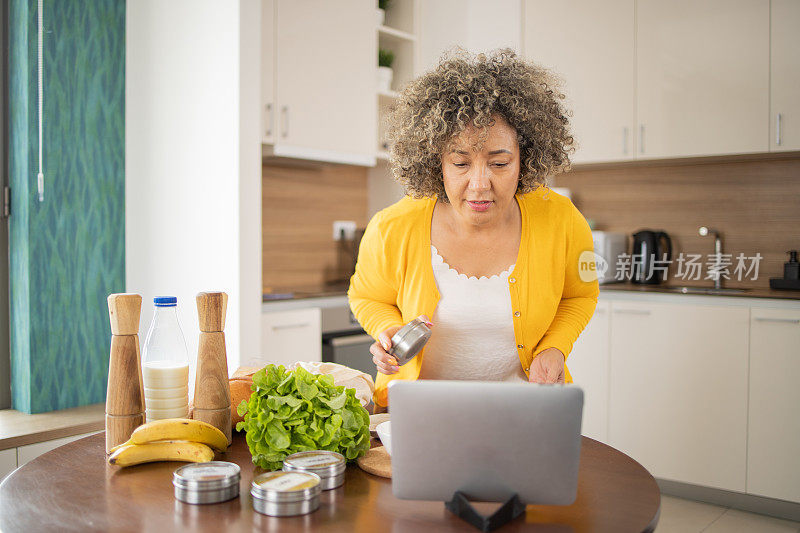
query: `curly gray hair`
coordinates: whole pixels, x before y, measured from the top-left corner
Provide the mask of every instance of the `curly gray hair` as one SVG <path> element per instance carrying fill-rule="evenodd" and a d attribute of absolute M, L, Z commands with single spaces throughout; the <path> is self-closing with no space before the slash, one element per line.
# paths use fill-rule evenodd
<path fill-rule="evenodd" d="M 547 177 L 570 169 L 569 153 L 574 152 L 574 141 L 569 129 L 568 112 L 564 106 L 560 80 L 548 70 L 519 58 L 512 49 L 500 49 L 488 54 L 472 55 L 459 47 L 443 56 L 436 68 L 411 81 L 404 89 L 389 114 L 387 135 L 390 145 L 390 164 L 393 177 L 404 186 L 406 193 L 416 198 L 437 196 L 442 201 L 447 201 L 442 176 L 441 158 L 454 139 L 471 125 L 479 130 L 479 143 L 484 142 L 494 121 L 493 115 L 500 115 L 516 130 L 520 153 L 520 175 L 517 193 L 527 193 L 544 184 Z"/>

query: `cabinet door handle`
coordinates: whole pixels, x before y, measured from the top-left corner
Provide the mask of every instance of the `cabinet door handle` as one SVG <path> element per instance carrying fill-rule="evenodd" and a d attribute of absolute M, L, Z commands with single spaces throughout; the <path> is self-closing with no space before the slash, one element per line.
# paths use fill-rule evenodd
<path fill-rule="evenodd" d="M 770 322 L 783 323 L 800 324 L 800 319 L 781 318 L 773 317 L 755 317 L 755 320 L 761 322 Z"/>
<path fill-rule="evenodd" d="M 776 145 L 780 146 L 782 144 L 781 131 L 781 125 L 782 117 L 781 113 L 778 113 L 776 117 Z"/>
<path fill-rule="evenodd" d="M 282 112 L 284 124 L 282 136 L 283 138 L 287 138 L 288 137 L 289 129 L 289 123 L 288 112 L 289 114 L 288 105 L 287 107 L 286 105 L 282 107 Z"/>
<path fill-rule="evenodd" d="M 623 155 L 628 155 L 628 136 L 629 132 L 627 127 L 623 127 Z"/>
<path fill-rule="evenodd" d="M 645 128 L 644 124 L 640 124 L 639 133 L 639 151 L 642 155 L 643 154 L 645 153 L 644 146 L 644 136 Z"/>
<path fill-rule="evenodd" d="M 272 104 L 268 103 L 265 107 L 265 111 L 267 115 L 267 124 L 266 135 L 267 137 L 272 136 L 273 124 L 273 119 Z"/>
<path fill-rule="evenodd" d="M 374 342 L 374 340 L 369 334 L 364 334 L 360 335 L 337 337 L 330 339 L 330 344 L 335 347 L 340 347 Z"/>
<path fill-rule="evenodd" d="M 283 330 L 288 329 L 303 328 L 308 327 L 312 324 L 308 323 L 296 323 L 292 324 L 275 325 L 271 326 L 271 330 Z"/>
<path fill-rule="evenodd" d="M 630 309 L 614 309 L 613 312 L 616 313 L 621 314 L 644 315 L 649 315 L 652 313 L 648 310 Z"/>

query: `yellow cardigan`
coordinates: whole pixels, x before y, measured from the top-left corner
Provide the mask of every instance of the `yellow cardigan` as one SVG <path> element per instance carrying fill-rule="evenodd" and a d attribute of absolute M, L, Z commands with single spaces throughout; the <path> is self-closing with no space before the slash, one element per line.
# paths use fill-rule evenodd
<path fill-rule="evenodd" d="M 530 193 L 516 196 L 522 215 L 521 242 L 515 267 L 508 279 L 514 319 L 514 331 L 520 362 L 527 376 L 533 358 L 546 348 L 555 347 L 567 357 L 575 341 L 594 313 L 599 292 L 597 278 L 584 282 L 579 275 L 579 257 L 583 251 L 593 251 L 591 232 L 585 219 L 568 198 L 542 187 Z M 366 332 L 376 339 L 383 330 L 406 323 L 424 313 L 432 319 L 440 297 L 432 269 L 430 245 L 431 224 L 436 198 L 414 199 L 407 197 L 377 213 L 368 224 L 360 246 L 355 273 L 351 279 L 348 294 L 351 310 Z M 388 405 L 388 383 L 394 379 L 414 380 L 418 378 L 424 358 L 424 350 L 393 375 L 377 374 L 374 402 L 382 406 Z M 565 382 L 573 382 L 567 368 Z"/>

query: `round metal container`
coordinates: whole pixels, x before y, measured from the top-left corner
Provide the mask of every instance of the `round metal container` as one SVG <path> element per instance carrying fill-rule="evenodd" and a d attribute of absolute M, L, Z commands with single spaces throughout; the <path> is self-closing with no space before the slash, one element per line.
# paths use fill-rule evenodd
<path fill-rule="evenodd" d="M 320 504 L 321 480 L 316 474 L 305 472 L 298 472 L 274 471 L 257 476 L 252 483 L 251 494 L 253 498 L 253 507 L 257 512 L 272 516 L 288 516 L 306 514 L 310 513 L 318 509 Z"/>
<path fill-rule="evenodd" d="M 403 365 L 409 361 L 420 352 L 431 336 L 431 329 L 421 320 L 417 317 L 405 325 L 392 336 L 392 347 L 388 352 L 394 356 L 399 365 Z"/>
<path fill-rule="evenodd" d="M 174 494 L 176 499 L 186 503 L 195 504 L 208 504 L 226 501 L 239 496 L 240 467 L 234 463 L 218 461 L 190 464 L 178 468 L 173 475 Z"/>
<path fill-rule="evenodd" d="M 346 463 L 344 456 L 336 452 L 321 450 L 299 452 L 288 456 L 283 460 L 283 471 L 289 471 L 310 472 L 319 476 L 321 480 L 321 490 L 328 490 L 336 488 L 344 484 Z"/>

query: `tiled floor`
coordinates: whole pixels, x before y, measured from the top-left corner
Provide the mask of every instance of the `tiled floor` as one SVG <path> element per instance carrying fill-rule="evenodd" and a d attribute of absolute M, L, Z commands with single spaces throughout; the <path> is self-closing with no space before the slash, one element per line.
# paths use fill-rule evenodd
<path fill-rule="evenodd" d="M 700 502 L 682 499 L 666 495 L 662 495 L 660 519 L 655 533 L 796 533 L 800 532 L 800 522 L 789 521 Z"/>

